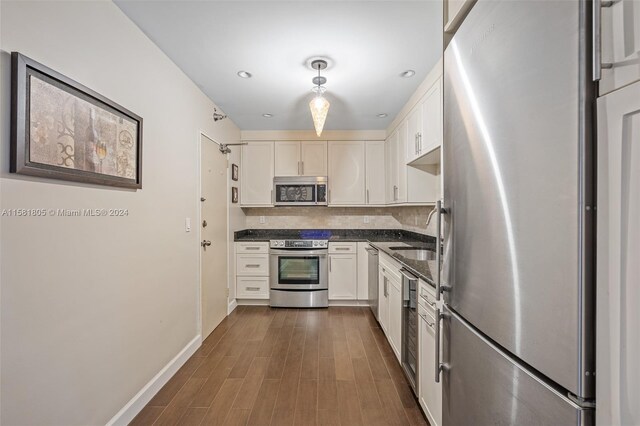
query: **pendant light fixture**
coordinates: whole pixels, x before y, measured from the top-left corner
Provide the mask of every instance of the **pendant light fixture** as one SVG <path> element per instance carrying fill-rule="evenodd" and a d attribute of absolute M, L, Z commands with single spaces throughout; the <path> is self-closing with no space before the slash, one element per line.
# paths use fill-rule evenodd
<path fill-rule="evenodd" d="M 326 89 L 322 85 L 326 83 L 326 78 L 320 75 L 320 71 L 327 68 L 327 61 L 319 59 L 311 62 L 311 67 L 318 71 L 318 75 L 311 80 L 315 86 L 313 90 L 316 94 L 309 104 L 317 136 L 319 137 L 322 133 L 323 129 L 330 105 L 327 99 L 322 96 Z"/>

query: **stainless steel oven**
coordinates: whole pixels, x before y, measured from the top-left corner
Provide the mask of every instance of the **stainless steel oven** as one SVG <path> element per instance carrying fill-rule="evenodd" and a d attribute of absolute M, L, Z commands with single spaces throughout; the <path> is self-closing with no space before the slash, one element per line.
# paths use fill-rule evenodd
<path fill-rule="evenodd" d="M 273 202 L 275 206 L 316 206 L 327 205 L 327 177 L 274 177 Z"/>
<path fill-rule="evenodd" d="M 270 306 L 277 307 L 328 307 L 328 240 L 271 240 L 270 245 Z"/>

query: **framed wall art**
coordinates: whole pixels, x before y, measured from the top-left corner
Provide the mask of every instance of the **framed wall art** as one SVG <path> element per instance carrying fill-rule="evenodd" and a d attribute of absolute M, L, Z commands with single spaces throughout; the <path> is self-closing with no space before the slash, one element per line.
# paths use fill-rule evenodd
<path fill-rule="evenodd" d="M 11 152 L 10 171 L 14 173 L 88 183 L 138 189 L 142 187 L 142 118 L 88 88 L 17 52 L 12 52 L 11 111 Z"/>
<path fill-rule="evenodd" d="M 239 170 L 238 165 L 234 164 L 232 164 L 232 180 L 234 181 L 238 181 L 239 177 Z"/>
<path fill-rule="evenodd" d="M 236 187 L 232 187 L 231 196 L 231 200 L 233 204 L 238 203 L 239 199 L 238 188 Z"/>

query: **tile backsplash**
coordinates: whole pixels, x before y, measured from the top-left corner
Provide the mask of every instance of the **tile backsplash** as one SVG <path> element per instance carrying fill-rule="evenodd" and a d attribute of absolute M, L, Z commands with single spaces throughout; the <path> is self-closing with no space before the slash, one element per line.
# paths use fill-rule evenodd
<path fill-rule="evenodd" d="M 243 208 L 246 216 L 246 225 L 248 229 L 401 229 L 435 236 L 435 217 L 427 229 L 426 222 L 432 207 L 417 207 L 401 206 L 379 208 L 365 207 L 287 207 L 265 208 Z M 262 218 L 265 223 L 260 223 Z"/>

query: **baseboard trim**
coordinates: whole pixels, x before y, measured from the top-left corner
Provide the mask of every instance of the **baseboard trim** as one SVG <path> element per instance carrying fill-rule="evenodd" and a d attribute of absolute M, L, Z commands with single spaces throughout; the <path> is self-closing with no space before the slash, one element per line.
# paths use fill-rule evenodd
<path fill-rule="evenodd" d="M 365 306 L 369 306 L 369 302 L 365 300 L 329 300 L 329 306 L 337 306 L 354 307 L 358 306 L 362 307 Z"/>
<path fill-rule="evenodd" d="M 251 306 L 269 306 L 269 300 L 267 299 L 237 299 L 237 303 L 238 305 Z"/>
<path fill-rule="evenodd" d="M 231 301 L 228 306 L 228 315 L 235 310 L 238 305 L 237 300 L 235 299 Z"/>
<path fill-rule="evenodd" d="M 199 334 L 191 341 L 166 365 L 118 412 L 107 424 L 107 426 L 124 426 L 128 425 L 153 397 L 169 380 L 178 370 L 195 352 L 202 345 L 202 339 Z"/>

